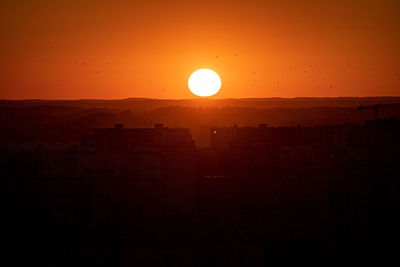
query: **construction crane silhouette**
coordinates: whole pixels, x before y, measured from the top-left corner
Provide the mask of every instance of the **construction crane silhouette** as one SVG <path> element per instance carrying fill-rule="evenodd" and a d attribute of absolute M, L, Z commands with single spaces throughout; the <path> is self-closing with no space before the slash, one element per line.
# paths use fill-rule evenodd
<path fill-rule="evenodd" d="M 377 118 L 379 114 L 379 109 L 383 107 L 382 106 L 381 104 L 376 104 L 374 105 L 361 105 L 357 107 L 360 112 L 361 112 L 366 109 L 370 109 L 374 110 L 374 117 Z"/>
<path fill-rule="evenodd" d="M 398 113 L 400 109 L 400 103 L 389 103 L 385 104 L 381 104 L 365 105 L 361 105 L 357 107 L 360 112 L 366 109 L 371 109 L 374 111 L 374 115 L 375 119 L 377 119 L 379 114 L 379 110 L 383 108 L 390 110 L 395 111 Z"/>

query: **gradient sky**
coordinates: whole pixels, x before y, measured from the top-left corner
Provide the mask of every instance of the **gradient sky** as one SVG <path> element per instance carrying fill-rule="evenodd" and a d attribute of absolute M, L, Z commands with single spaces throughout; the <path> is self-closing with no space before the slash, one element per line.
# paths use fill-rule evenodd
<path fill-rule="evenodd" d="M 249 1 L 118 1 L 71 1 L 40 1 L 2 0 L 0 4 L 1 29 L 0 98 L 15 99 L 39 98 L 44 99 L 67 99 L 90 98 L 100 99 L 136 97 L 163 98 L 196 98 L 187 87 L 187 81 L 190 74 L 198 68 L 210 68 L 217 72 L 222 80 L 222 88 L 214 98 L 325 96 L 400 96 L 400 1 L 356 1 Z"/>

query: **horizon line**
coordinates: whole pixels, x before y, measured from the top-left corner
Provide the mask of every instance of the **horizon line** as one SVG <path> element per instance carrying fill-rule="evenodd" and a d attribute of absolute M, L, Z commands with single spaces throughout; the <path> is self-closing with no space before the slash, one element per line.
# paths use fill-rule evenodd
<path fill-rule="evenodd" d="M 399 98 L 400 100 L 400 95 L 397 96 L 393 95 L 390 96 L 386 95 L 378 96 L 328 96 L 322 97 L 318 96 L 314 97 L 310 96 L 284 97 L 249 97 L 237 98 L 233 97 L 227 98 L 212 98 L 208 97 L 188 98 L 156 98 L 138 97 L 116 98 L 108 98 L 110 99 L 102 98 L 63 98 L 32 98 L 20 99 L 0 98 L 0 101 L 115 101 L 138 100 L 146 100 L 169 101 L 209 101 L 232 100 L 269 100 L 280 99 L 285 100 L 308 99 L 355 99 L 378 98 Z"/>

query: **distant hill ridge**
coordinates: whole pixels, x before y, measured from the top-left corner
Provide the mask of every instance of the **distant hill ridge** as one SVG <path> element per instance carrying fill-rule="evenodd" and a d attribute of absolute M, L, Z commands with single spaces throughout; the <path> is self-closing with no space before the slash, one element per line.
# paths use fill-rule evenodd
<path fill-rule="evenodd" d="M 138 98 L 114 99 L 109 100 L 95 99 L 63 100 L 42 100 L 38 99 L 16 100 L 0 100 L 0 107 L 23 107 L 46 106 L 59 106 L 85 108 L 101 108 L 136 111 L 147 111 L 155 109 L 174 106 L 189 107 L 239 107 L 264 108 L 298 108 L 321 107 L 355 107 L 359 105 L 390 104 L 400 103 L 400 97 L 325 97 L 321 98 L 307 97 L 298 97 L 294 98 L 237 98 L 215 99 L 160 99 Z"/>

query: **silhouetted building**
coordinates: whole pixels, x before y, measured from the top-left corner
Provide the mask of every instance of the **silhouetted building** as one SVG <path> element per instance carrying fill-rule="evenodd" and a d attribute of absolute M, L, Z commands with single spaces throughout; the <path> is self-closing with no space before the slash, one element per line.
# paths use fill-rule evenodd
<path fill-rule="evenodd" d="M 164 152 L 171 151 L 182 151 L 191 152 L 196 150 L 195 144 L 190 133 L 189 129 L 177 128 L 171 128 L 165 127 L 161 124 L 155 124 L 155 128 L 124 128 L 122 124 L 116 124 L 114 128 L 102 129 L 95 129 L 93 135 L 82 136 L 81 143 L 82 150 L 87 151 L 91 151 L 100 153 L 104 152 L 108 153 L 117 152 L 126 152 L 131 153 L 138 149 L 149 148 Z"/>
<path fill-rule="evenodd" d="M 93 134 L 82 136 L 81 144 L 66 147 L 42 146 L 0 152 L 1 174 L 6 177 L 3 182 L 8 189 L 9 215 L 14 230 L 11 235 L 19 234 L 18 240 L 31 240 L 32 255 L 46 255 L 54 250 L 68 258 L 80 253 L 86 255 L 94 253 L 97 257 L 87 256 L 87 263 L 118 260 L 128 263 L 146 262 L 155 265 L 183 262 L 196 266 L 210 266 L 198 262 L 205 258 L 213 263 L 244 266 L 265 261 L 267 253 L 283 250 L 287 252 L 335 252 L 346 248 L 360 253 L 394 249 L 399 239 L 399 202 L 400 148 L 397 140 L 400 135 L 400 124 L 397 118 L 366 121 L 365 125 L 342 125 L 307 127 L 270 127 L 262 123 L 257 127 L 215 127 L 210 129 L 211 146 L 197 150 L 189 129 L 169 128 L 157 123 L 154 128 L 125 128 L 119 123 L 113 128 L 95 129 Z"/>

